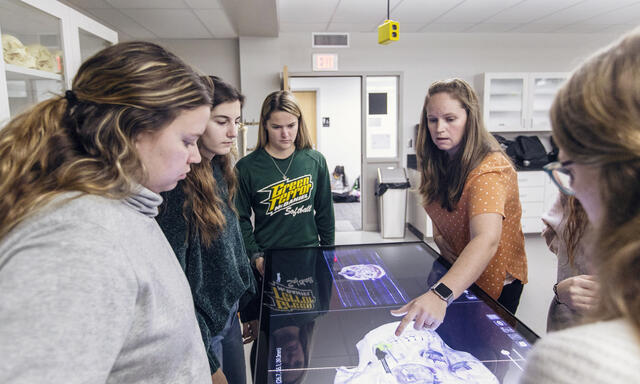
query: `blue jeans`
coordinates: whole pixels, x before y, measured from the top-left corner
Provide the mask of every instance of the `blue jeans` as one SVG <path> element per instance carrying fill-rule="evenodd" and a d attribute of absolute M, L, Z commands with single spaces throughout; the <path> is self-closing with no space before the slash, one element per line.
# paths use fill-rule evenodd
<path fill-rule="evenodd" d="M 238 308 L 238 303 L 236 302 L 231 311 L 224 328 L 221 333 L 213 337 L 209 348 L 214 353 L 218 360 L 221 368 L 226 377 L 227 381 L 231 384 L 239 383 L 246 384 L 246 372 L 243 342 L 241 332 L 240 322 L 237 314 Z"/>

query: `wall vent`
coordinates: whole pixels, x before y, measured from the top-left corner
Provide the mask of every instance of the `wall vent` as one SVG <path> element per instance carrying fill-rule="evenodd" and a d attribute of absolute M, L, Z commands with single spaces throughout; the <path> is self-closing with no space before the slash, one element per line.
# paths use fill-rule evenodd
<path fill-rule="evenodd" d="M 349 33 L 312 33 L 312 48 L 349 48 Z"/>

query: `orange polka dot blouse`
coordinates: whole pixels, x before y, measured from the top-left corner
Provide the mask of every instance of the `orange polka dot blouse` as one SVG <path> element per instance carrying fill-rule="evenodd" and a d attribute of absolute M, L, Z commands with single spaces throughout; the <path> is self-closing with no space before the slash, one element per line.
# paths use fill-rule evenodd
<path fill-rule="evenodd" d="M 494 152 L 487 155 L 480 165 L 470 173 L 463 189 L 460 201 L 451 213 L 436 202 L 429 203 L 425 209 L 439 231 L 456 254 L 460 254 L 470 241 L 470 219 L 477 215 L 487 213 L 499 213 L 503 218 L 501 237 L 497 251 L 485 270 L 475 283 L 496 300 L 500 295 L 507 276 L 520 280 L 523 284 L 527 282 L 527 265 L 521 221 L 522 212 L 519 197 L 516 171 L 502 153 Z"/>

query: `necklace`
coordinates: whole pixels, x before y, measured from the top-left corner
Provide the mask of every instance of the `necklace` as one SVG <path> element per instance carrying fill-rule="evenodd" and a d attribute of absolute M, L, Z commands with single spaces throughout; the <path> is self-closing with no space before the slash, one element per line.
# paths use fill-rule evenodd
<path fill-rule="evenodd" d="M 267 153 L 269 156 L 269 157 L 279 172 L 282 176 L 284 181 L 288 181 L 288 177 L 286 175 L 290 168 L 292 164 L 292 162 L 295 156 L 295 151 L 294 151 L 289 162 L 287 169 L 283 172 L 282 171 L 277 164 L 274 159 L 271 155 Z"/>

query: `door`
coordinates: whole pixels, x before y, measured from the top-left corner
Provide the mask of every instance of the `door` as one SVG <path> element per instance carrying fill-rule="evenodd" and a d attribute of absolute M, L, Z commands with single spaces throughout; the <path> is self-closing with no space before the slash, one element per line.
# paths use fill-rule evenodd
<path fill-rule="evenodd" d="M 311 91 L 316 95 L 316 150 L 322 153 L 325 158 L 332 182 L 332 190 L 336 195 L 334 199 L 334 208 L 336 223 L 336 232 L 362 231 L 362 213 L 357 191 L 350 191 L 361 177 L 362 105 L 362 83 L 361 76 L 351 76 L 291 76 L 290 81 L 291 90 L 295 94 Z M 339 173 L 343 174 L 344 178 L 340 177 Z M 339 172 L 334 175 L 334 171 Z"/>
<path fill-rule="evenodd" d="M 400 110 L 400 75 L 385 76 L 367 75 L 363 84 L 363 118 L 365 130 L 362 142 L 363 160 L 363 174 L 361 187 L 363 216 L 363 231 L 376 231 L 380 230 L 378 199 L 374 192 L 378 168 L 391 167 L 402 167 L 401 149 L 402 137 Z"/>
<path fill-rule="evenodd" d="M 551 106 L 557 92 L 561 86 L 570 75 L 567 73 L 532 73 L 529 78 L 528 106 L 529 110 L 528 117 L 529 121 L 526 126 L 530 131 L 551 131 L 551 124 L 549 116 Z"/>
<path fill-rule="evenodd" d="M 297 100 L 300 107 L 301 108 L 305 123 L 309 131 L 310 136 L 312 141 L 313 148 L 317 150 L 317 130 L 316 123 L 317 125 L 316 104 L 316 91 L 294 91 L 293 94 Z"/>

